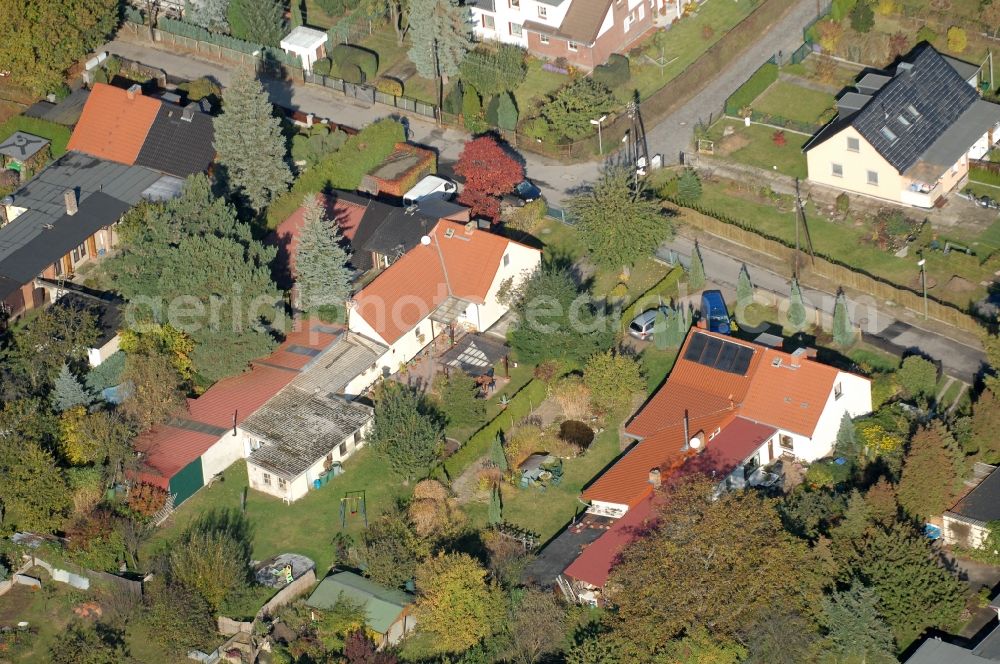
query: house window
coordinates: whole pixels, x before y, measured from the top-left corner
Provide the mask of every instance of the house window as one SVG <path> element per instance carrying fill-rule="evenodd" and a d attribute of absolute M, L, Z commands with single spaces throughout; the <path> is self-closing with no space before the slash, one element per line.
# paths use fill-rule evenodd
<path fill-rule="evenodd" d="M 570 41 L 568 43 L 568 50 L 572 52 L 574 52 L 578 51 L 578 46 L 576 42 Z"/>
<path fill-rule="evenodd" d="M 520 0 L 509 0 L 509 7 L 519 10 L 520 6 Z"/>
<path fill-rule="evenodd" d="M 753 473 L 758 468 L 760 464 L 759 459 L 757 454 L 750 458 L 744 466 L 744 476 L 745 480 L 749 480 Z"/>
<path fill-rule="evenodd" d="M 885 138 L 891 142 L 894 142 L 897 138 L 896 134 L 886 126 L 881 128 L 880 132 L 883 136 Z"/>
<path fill-rule="evenodd" d="M 907 106 L 907 110 L 914 119 L 915 120 L 922 116 L 912 104 Z"/>
<path fill-rule="evenodd" d="M 519 24 L 511 22 L 509 25 L 509 31 L 512 36 L 521 37 L 523 33 L 522 30 L 522 26 Z"/>
<path fill-rule="evenodd" d="M 903 114 L 899 114 L 897 118 L 898 122 L 904 127 L 907 127 L 911 125 L 911 123 Z"/>
<path fill-rule="evenodd" d="M 831 172 L 834 177 L 843 177 L 843 168 L 842 164 L 832 163 L 831 166 Z"/>
<path fill-rule="evenodd" d="M 344 442 L 339 445 L 338 451 L 341 458 L 345 458 L 348 452 L 347 444 L 348 443 Z"/>
<path fill-rule="evenodd" d="M 487 30 L 495 30 L 495 20 L 493 16 L 488 14 L 482 14 L 482 20 L 483 28 Z"/>
<path fill-rule="evenodd" d="M 361 432 L 359 431 L 355 431 L 353 435 L 353 442 L 356 448 L 360 443 L 361 441 Z"/>
<path fill-rule="evenodd" d="M 835 400 L 839 400 L 843 395 L 841 382 L 837 382 L 834 387 L 834 394 Z"/>
<path fill-rule="evenodd" d="M 284 490 L 285 489 L 287 485 L 287 481 L 283 478 L 278 477 L 278 488 L 282 490 Z"/>
<path fill-rule="evenodd" d="M 53 264 L 54 273 L 57 277 L 63 275 L 63 270 L 62 259 Z"/>
<path fill-rule="evenodd" d="M 547 17 L 547 7 L 540 5 L 539 5 L 537 9 L 538 11 L 538 17 L 541 19 L 546 19 Z"/>
<path fill-rule="evenodd" d="M 87 256 L 87 252 L 85 243 L 80 245 L 75 249 L 71 253 L 73 265 L 80 261 Z"/>
<path fill-rule="evenodd" d="M 779 443 L 781 448 L 785 450 L 791 451 L 795 450 L 794 449 L 793 441 L 791 436 L 782 434 L 779 438 Z"/>
<path fill-rule="evenodd" d="M 262 480 L 264 485 L 267 486 L 271 486 L 271 476 L 270 474 L 265 472 L 262 476 Z"/>
<path fill-rule="evenodd" d="M 544 35 L 539 35 L 540 43 L 543 44 L 549 44 L 549 40 L 548 36 Z"/>
<path fill-rule="evenodd" d="M 638 20 L 643 20 L 645 16 L 645 10 L 644 5 L 640 4 L 637 9 L 638 16 Z"/>
<path fill-rule="evenodd" d="M 867 184 L 874 186 L 878 186 L 879 180 L 877 171 L 867 170 Z"/>
<path fill-rule="evenodd" d="M 853 152 L 859 152 L 860 144 L 859 139 L 855 137 L 847 137 L 847 150 Z"/>

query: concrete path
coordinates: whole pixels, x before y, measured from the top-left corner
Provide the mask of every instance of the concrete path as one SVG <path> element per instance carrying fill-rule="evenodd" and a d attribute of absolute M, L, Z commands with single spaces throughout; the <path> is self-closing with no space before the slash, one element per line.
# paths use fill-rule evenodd
<path fill-rule="evenodd" d="M 697 121 L 721 110 L 727 97 L 734 91 L 769 57 L 780 50 L 790 52 L 802 44 L 802 29 L 816 16 L 816 3 L 811 0 L 799 0 L 798 4 L 743 54 L 733 61 L 729 69 L 708 84 L 705 89 L 655 127 L 647 128 L 647 141 L 651 154 L 662 153 L 666 163 L 676 163 L 681 152 L 688 149 Z M 338 123 L 360 128 L 378 119 L 395 114 L 388 107 L 362 103 L 316 86 L 296 85 L 282 81 L 269 81 L 267 87 L 273 102 L 283 106 L 313 113 Z M 117 39 L 105 45 L 104 50 L 166 71 L 170 76 L 188 79 L 210 76 L 224 86 L 230 81 L 231 67 L 187 54 L 166 51 L 148 42 Z M 550 204 L 561 207 L 572 192 L 597 179 L 603 163 L 597 161 L 568 165 L 527 152 L 523 152 L 529 178 L 539 185 Z M 446 170 L 456 160 L 467 135 L 463 132 L 441 129 L 424 118 L 414 117 L 409 122 L 411 140 L 438 149 L 441 164 Z"/>
<path fill-rule="evenodd" d="M 941 362 L 947 374 L 971 385 L 985 360 L 985 355 L 981 350 L 945 336 L 898 320 L 870 299 L 848 297 L 848 308 L 852 320 L 863 332 L 903 349 L 915 349 Z M 710 280 L 729 289 L 735 288 L 743 262 L 718 250 L 701 245 L 700 249 L 706 273 Z M 747 264 L 748 270 L 756 288 L 772 292 L 783 298 L 788 296 L 790 284 L 787 278 L 762 266 Z M 804 287 L 802 293 L 807 307 L 818 309 L 832 316 L 837 294 Z M 678 255 L 682 264 L 688 264 L 693 248 L 693 241 L 679 237 L 661 246 L 656 255 L 667 260 L 671 251 Z"/>

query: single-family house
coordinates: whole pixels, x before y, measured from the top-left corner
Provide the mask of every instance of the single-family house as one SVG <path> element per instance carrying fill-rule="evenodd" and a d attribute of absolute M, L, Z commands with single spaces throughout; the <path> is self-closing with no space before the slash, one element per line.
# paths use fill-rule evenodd
<path fill-rule="evenodd" d="M 68 149 L 85 153 L 98 158 L 129 165 L 136 165 L 179 178 L 207 171 L 215 156 L 212 118 L 199 103 L 190 103 L 182 107 L 168 101 L 143 95 L 140 86 L 134 85 L 126 90 L 109 85 L 97 83 L 93 86 L 68 144 Z"/>
<path fill-rule="evenodd" d="M 273 495 L 289 503 L 304 497 L 310 489 L 319 488 L 340 471 L 342 462 L 363 446 L 373 418 L 372 408 L 354 398 L 382 375 L 377 364 L 387 348 L 346 330 L 284 389 L 236 427 L 237 436 L 241 439 L 251 488 Z"/>
<path fill-rule="evenodd" d="M 816 183 L 905 205 L 924 208 L 934 207 L 967 176 L 970 159 L 981 159 L 1000 139 L 1000 105 L 981 99 L 978 88 L 979 67 L 940 54 L 929 44 L 923 43 L 888 73 L 867 73 L 856 82 L 855 91 L 847 92 L 838 101 L 838 115 L 805 145 L 809 179 Z"/>
<path fill-rule="evenodd" d="M 380 585 L 350 571 L 335 571 L 324 578 L 305 602 L 307 606 L 320 611 L 333 609 L 339 602 L 343 601 L 362 606 L 365 612 L 365 626 L 377 635 L 376 642 L 379 648 L 394 645 L 416 627 L 416 621 L 411 613 L 415 598 L 412 594 Z"/>
<path fill-rule="evenodd" d="M 328 34 L 324 31 L 304 26 L 298 26 L 293 28 L 287 36 L 280 40 L 279 46 L 285 53 L 300 57 L 303 69 L 307 72 L 311 72 L 313 66 L 317 61 L 326 57 L 326 44 L 328 40 Z"/>
<path fill-rule="evenodd" d="M 45 290 L 34 282 L 39 276 L 51 280 L 66 279 L 83 264 L 107 253 L 118 243 L 114 227 L 128 210 L 141 200 L 169 198 L 179 190 L 181 181 L 142 166 L 126 165 L 76 152 L 69 152 L 47 166 L 21 187 L 0 201 L 0 306 L 8 316 L 15 316 L 45 303 Z"/>
<path fill-rule="evenodd" d="M 318 324 L 304 329 L 289 332 L 284 342 L 270 355 L 254 362 L 247 372 L 217 382 L 198 398 L 188 399 L 184 410 L 136 438 L 132 446 L 140 455 L 141 465 L 135 479 L 162 487 L 172 496 L 174 505 L 180 504 L 237 460 L 247 456 L 247 441 L 238 429 L 242 423 L 297 377 L 313 365 L 322 354 L 342 337 L 343 329 Z"/>
<path fill-rule="evenodd" d="M 869 379 L 820 363 L 804 348 L 791 353 L 697 328 L 690 330 L 668 379 L 626 426 L 624 432 L 631 448 L 581 495 L 595 513 L 620 517 L 651 495 L 662 480 L 684 464 L 718 479 L 720 491 L 764 481 L 763 467 L 784 456 L 809 462 L 831 453 L 844 413 L 854 417 L 871 411 L 871 385 Z"/>
<path fill-rule="evenodd" d="M 474 222 L 463 224 L 442 219 L 422 237 L 417 245 L 404 254 L 355 295 L 348 305 L 348 327 L 354 332 L 385 345 L 389 349 L 378 363 L 390 374 L 412 359 L 438 335 L 461 327 L 470 331 L 487 331 L 510 309 L 501 299 L 502 289 L 519 286 L 541 263 L 541 251 L 477 227 Z"/>
<path fill-rule="evenodd" d="M 973 644 L 969 648 L 947 642 L 936 636 L 928 638 L 905 660 L 905 664 L 995 664 L 1000 661 L 1000 626 L 995 625 L 985 636 L 973 640 Z M 1000 615 L 1000 602 L 995 600 L 988 606 Z"/>
<path fill-rule="evenodd" d="M 666 23 L 680 16 L 681 1 L 633 0 L 477 0 L 470 4 L 475 34 L 479 40 L 494 40 L 521 46 L 537 57 L 552 59 L 563 58 L 572 65 L 590 70 L 605 62 L 612 53 L 622 53 L 657 24 L 657 18 L 662 13 Z"/>
<path fill-rule="evenodd" d="M 971 548 L 981 548 L 989 534 L 989 524 L 1000 520 L 1000 472 L 984 464 L 977 464 L 977 468 L 982 466 L 989 470 L 989 474 L 977 485 L 957 502 L 952 508 L 944 513 L 943 518 L 942 536 L 946 543 Z"/>

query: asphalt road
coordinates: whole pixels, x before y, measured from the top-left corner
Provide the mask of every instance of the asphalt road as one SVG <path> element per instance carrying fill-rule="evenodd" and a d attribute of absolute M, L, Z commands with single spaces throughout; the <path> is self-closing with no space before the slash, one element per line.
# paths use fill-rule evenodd
<path fill-rule="evenodd" d="M 650 152 L 662 154 L 666 163 L 676 163 L 681 152 L 689 148 L 696 123 L 723 109 L 725 99 L 743 83 L 767 58 L 781 50 L 789 52 L 801 45 L 803 28 L 816 16 L 817 6 L 815 0 L 800 0 L 795 6 L 741 55 L 735 54 L 730 67 L 678 110 L 653 127 L 647 127 L 647 141 Z M 395 114 L 386 106 L 366 104 L 316 86 L 291 84 L 284 81 L 267 81 L 266 86 L 273 102 L 282 106 L 301 110 L 343 124 L 359 128 L 383 117 Z M 105 45 L 104 50 L 165 70 L 171 76 L 189 79 L 210 76 L 225 86 L 230 80 L 231 68 L 212 61 L 159 49 L 148 42 L 115 40 Z M 560 208 L 572 192 L 597 179 L 603 164 L 598 161 L 567 165 L 524 151 L 527 174 L 542 190 L 549 203 Z M 468 135 L 460 131 L 442 129 L 422 118 L 410 118 L 409 123 L 411 140 L 436 149 L 443 164 L 455 161 Z"/>

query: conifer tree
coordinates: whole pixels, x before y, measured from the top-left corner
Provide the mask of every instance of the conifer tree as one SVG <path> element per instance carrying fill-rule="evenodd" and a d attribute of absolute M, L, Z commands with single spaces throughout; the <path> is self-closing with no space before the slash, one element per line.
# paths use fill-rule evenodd
<path fill-rule="evenodd" d="M 300 306 L 305 312 L 321 306 L 343 306 L 350 292 L 350 271 L 347 265 L 348 255 L 341 245 L 339 228 L 328 220 L 324 210 L 315 195 L 308 195 L 303 202 L 304 221 L 295 254 L 295 274 Z"/>
<path fill-rule="evenodd" d="M 793 278 L 791 282 L 790 301 L 788 312 L 788 325 L 797 331 L 800 331 L 805 328 L 806 320 L 806 312 L 800 287 L 797 279 Z"/>
<path fill-rule="evenodd" d="M 407 55 L 416 67 L 418 73 L 425 78 L 438 81 L 438 104 L 440 108 L 443 89 L 449 77 L 457 75 L 462 61 L 472 46 L 472 24 L 469 10 L 456 0 L 411 0 L 408 18 L 411 45 Z"/>
<path fill-rule="evenodd" d="M 831 651 L 844 661 L 859 661 L 873 664 L 894 662 L 892 632 L 879 614 L 877 594 L 862 585 L 855 585 L 844 591 L 836 591 L 823 599 L 821 621 L 827 633 L 827 642 Z"/>
<path fill-rule="evenodd" d="M 949 507 L 956 494 L 959 482 L 959 466 L 955 448 L 955 441 L 943 425 L 938 424 L 920 429 L 911 440 L 898 487 L 898 500 L 903 509 L 915 519 L 922 520 L 942 512 Z"/>
<path fill-rule="evenodd" d="M 495 466 L 499 469 L 501 473 L 505 473 L 509 470 L 509 466 L 503 446 L 500 434 L 498 433 L 491 446 L 490 459 Z"/>
<path fill-rule="evenodd" d="M 228 10 L 228 19 L 232 35 L 240 39 L 266 46 L 277 47 L 284 34 L 285 26 L 283 14 L 283 4 L 275 0 L 231 0 Z"/>
<path fill-rule="evenodd" d="M 837 295 L 835 303 L 833 318 L 833 335 L 835 343 L 842 348 L 846 348 L 852 345 L 855 339 L 855 331 L 851 323 L 847 307 L 846 296 L 841 289 Z"/>
<path fill-rule="evenodd" d="M 754 299 L 754 287 L 752 282 L 746 265 L 743 264 L 739 273 L 736 292 L 737 294 L 737 307 L 743 309 L 753 303 Z"/>
<path fill-rule="evenodd" d="M 488 516 L 489 525 L 496 525 L 502 522 L 502 505 L 499 485 L 492 488 Z"/>
<path fill-rule="evenodd" d="M 852 419 L 846 411 L 843 415 L 836 439 L 835 450 L 836 454 L 850 460 L 856 460 L 860 455 L 860 448 L 854 424 Z"/>
<path fill-rule="evenodd" d="M 64 363 L 61 368 L 54 384 L 52 395 L 53 406 L 59 411 L 63 412 L 77 406 L 87 406 L 92 400 L 91 395 L 89 395 L 81 383 L 71 371 L 68 365 Z"/>
<path fill-rule="evenodd" d="M 215 147 L 230 188 L 244 198 L 255 211 L 260 212 L 275 198 L 287 190 L 292 180 L 292 175 L 287 162 L 287 148 L 279 120 L 274 116 L 273 108 L 263 87 L 250 68 L 240 68 L 234 76 L 231 85 L 223 92 L 223 113 L 214 120 Z"/>
<path fill-rule="evenodd" d="M 705 285 L 706 277 L 704 265 L 698 242 L 696 241 L 694 247 L 688 272 L 688 286 L 691 291 L 700 291 Z"/>

